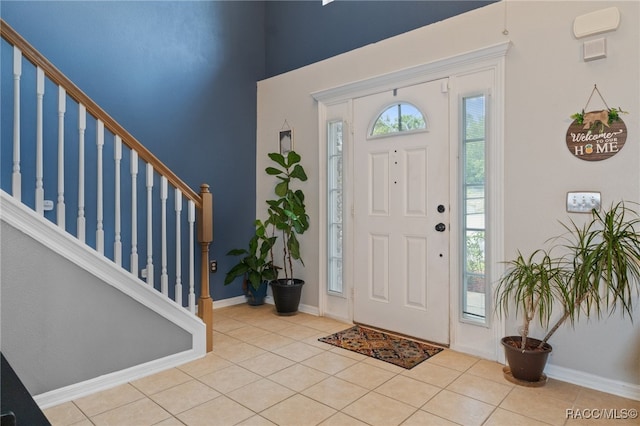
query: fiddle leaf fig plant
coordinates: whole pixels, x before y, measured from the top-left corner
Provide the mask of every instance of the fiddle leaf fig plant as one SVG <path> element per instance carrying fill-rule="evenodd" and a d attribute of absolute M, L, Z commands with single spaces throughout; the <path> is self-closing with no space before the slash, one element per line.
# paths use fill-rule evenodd
<path fill-rule="evenodd" d="M 563 225 L 568 232 L 553 239 L 558 242 L 549 252 L 538 248 L 528 258 L 519 253 L 515 260 L 507 262 L 508 268 L 499 281 L 495 296 L 495 306 L 499 314 L 508 315 L 509 310 L 515 307 L 515 315 L 523 314 L 523 323 L 521 329 L 521 349 L 525 349 L 531 321 L 537 320 L 544 329 L 548 328 L 554 306 L 562 308 L 562 314 L 536 347 L 540 349 L 567 320 L 572 326 L 580 315 L 595 315 L 599 318 L 606 313 L 612 313 L 620 306 L 623 315 L 632 318 L 634 303 L 638 303 L 640 291 L 640 218 L 637 212 L 620 201 L 604 212 L 592 210 L 591 219 L 582 225 L 572 222 Z M 554 250 L 563 252 L 562 256 L 553 256 L 549 253 Z"/>
<path fill-rule="evenodd" d="M 279 181 L 275 186 L 274 191 L 277 198 L 267 200 L 269 216 L 265 223 L 272 226 L 282 237 L 283 247 L 283 269 L 286 282 L 293 278 L 293 260 L 299 261 L 304 265 L 301 255 L 298 236 L 304 233 L 309 227 L 309 217 L 306 211 L 304 191 L 293 188 L 296 181 L 303 182 L 308 179 L 305 171 L 300 162 L 302 157 L 294 151 L 289 151 L 286 156 L 279 153 L 271 153 L 267 155 L 276 165 L 265 168 L 267 175 L 275 176 Z M 271 261 L 273 262 L 273 251 L 271 251 Z"/>

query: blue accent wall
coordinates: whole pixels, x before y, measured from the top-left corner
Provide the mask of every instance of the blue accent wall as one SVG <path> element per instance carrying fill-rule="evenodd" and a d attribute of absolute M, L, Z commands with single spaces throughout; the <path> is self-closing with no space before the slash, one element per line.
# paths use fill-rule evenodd
<path fill-rule="evenodd" d="M 26 2 L 2 2 L 0 13 L 7 22 L 181 178 L 197 191 L 201 183 L 208 183 L 214 196 L 214 241 L 210 258 L 219 260 L 219 273 L 211 275 L 211 293 L 215 301 L 241 294 L 240 285 L 224 287 L 222 281 L 231 261 L 225 254 L 231 247 L 244 245 L 251 234 L 255 211 L 256 82 L 264 77 L 264 2 L 163 2 L 30 1 Z M 2 89 L 3 189 L 10 188 L 11 92 L 11 75 L 4 75 Z M 23 130 L 23 171 L 28 176 L 35 174 L 24 149 L 34 149 L 35 131 L 31 126 Z M 45 172 L 45 198 L 56 200 L 55 170 L 49 166 Z M 22 93 L 35 100 L 35 79 L 24 66 Z M 77 111 L 68 103 L 68 140 L 77 140 Z M 77 173 L 70 172 L 66 175 L 69 197 L 77 185 Z M 57 91 L 47 84 L 44 102 L 56 104 Z M 55 157 L 57 136 L 53 127 L 46 149 Z M 2 60 L 10 74 L 11 51 L 3 44 Z M 74 210 L 69 206 L 67 220 L 69 231 L 75 233 Z M 87 128 L 86 147 L 95 146 L 94 129 Z M 139 239 L 140 269 L 145 265 L 144 239 Z M 35 102 L 24 100 L 23 121 L 28 112 L 35 111 Z M 96 228 L 87 223 L 87 242 L 92 245 Z M 110 206 L 105 206 L 105 226 L 113 222 Z M 67 165 L 77 164 L 77 157 L 68 152 Z M 88 149 L 87 170 L 96 163 Z M 128 158 L 123 158 L 122 172 L 128 172 Z M 34 180 L 28 177 L 22 185 L 34 187 Z M 153 256 L 158 278 L 159 254 Z M 87 199 L 87 210 L 95 209 L 95 203 Z M 124 244 L 124 262 L 128 263 L 128 247 Z M 141 166 L 138 181 L 144 181 L 144 170 Z M 106 239 L 105 249 L 111 250 L 112 240 Z M 86 181 L 87 189 L 95 188 L 94 181 Z M 33 194 L 23 200 L 33 206 Z M 159 236 L 154 236 L 154 249 L 159 246 Z M 105 146 L 105 159 L 113 157 Z M 144 189 L 138 191 L 138 198 L 144 197 Z M 55 221 L 55 211 L 46 214 Z"/>
<path fill-rule="evenodd" d="M 446 18 L 491 3 L 487 1 L 337 1 L 323 7 L 320 0 L 297 1 L 2 1 L 0 15 L 16 30 L 163 162 L 194 189 L 207 182 L 214 196 L 214 242 L 211 247 L 211 258 L 218 260 L 219 273 L 211 275 L 211 293 L 214 301 L 241 295 L 240 279 L 230 286 L 223 286 L 224 275 L 235 259 L 225 255 L 228 249 L 245 246 L 252 234 L 255 209 L 256 82 L 261 80 Z M 0 60 L 3 64 L 1 111 L 2 165 L 0 173 L 2 188 L 9 192 L 10 184 L 12 79 L 10 74 L 12 53 L 3 42 Z M 35 111 L 35 76 L 24 68 L 22 93 L 31 98 L 22 105 L 24 111 Z M 48 166 L 45 170 L 45 199 L 56 200 L 55 169 Z M 25 150 L 34 150 L 35 131 L 32 126 L 23 129 L 23 160 L 30 158 Z M 67 138 L 75 141 L 77 113 L 68 103 Z M 34 186 L 35 165 L 23 162 L 24 186 Z M 112 213 L 105 209 L 106 251 L 111 248 Z M 56 99 L 55 88 L 48 83 L 44 102 L 55 110 Z M 66 176 L 69 193 L 77 186 L 77 174 L 72 170 Z M 75 211 L 67 207 L 68 231 L 75 233 Z M 127 225 L 123 224 L 124 263 L 128 262 Z M 95 145 L 95 131 L 90 123 L 87 132 L 87 145 Z M 139 239 L 140 267 L 145 267 L 144 239 Z M 55 127 L 50 127 L 44 141 L 57 139 Z M 55 142 L 45 146 L 45 155 L 55 156 Z M 95 244 L 91 225 L 87 224 L 88 244 Z M 78 161 L 70 152 L 66 152 L 68 165 Z M 88 152 L 87 164 L 95 164 L 95 153 Z M 96 204 L 87 199 L 88 218 Z M 23 200 L 33 207 L 33 193 Z M 128 158 L 124 156 L 122 170 L 127 171 Z M 144 171 L 141 167 L 138 181 L 144 181 Z M 55 221 L 55 212 L 47 212 L 46 216 Z M 159 254 L 154 254 L 156 269 L 159 265 Z M 94 181 L 89 180 L 86 187 L 95 188 Z M 142 188 L 137 197 L 145 196 Z"/>
<path fill-rule="evenodd" d="M 487 5 L 496 1 L 419 0 L 407 1 L 397 0 L 389 1 L 337 0 L 324 6 L 320 0 L 307 0 L 303 1 L 269 1 L 266 10 L 266 76 L 273 76 L 400 34 Z"/>

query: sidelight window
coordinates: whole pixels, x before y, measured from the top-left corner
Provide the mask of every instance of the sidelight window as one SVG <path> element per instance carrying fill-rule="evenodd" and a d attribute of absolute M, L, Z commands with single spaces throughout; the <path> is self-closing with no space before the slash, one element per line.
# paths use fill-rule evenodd
<path fill-rule="evenodd" d="M 486 324 L 486 301 L 488 288 L 485 271 L 486 257 L 486 120 L 485 94 L 462 98 L 461 166 L 462 174 L 462 205 L 463 211 L 462 222 L 461 243 L 463 255 L 462 272 L 462 306 L 463 318 Z"/>
<path fill-rule="evenodd" d="M 328 123 L 327 132 L 327 174 L 328 178 L 327 185 L 327 264 L 328 292 L 344 294 L 343 285 L 343 121 L 332 121 Z"/>

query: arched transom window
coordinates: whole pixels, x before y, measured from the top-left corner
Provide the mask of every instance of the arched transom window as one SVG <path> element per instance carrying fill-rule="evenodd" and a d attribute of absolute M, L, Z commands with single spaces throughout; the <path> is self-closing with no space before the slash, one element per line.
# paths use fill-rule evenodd
<path fill-rule="evenodd" d="M 424 116 L 417 107 L 409 103 L 404 102 L 400 102 L 387 107 L 376 119 L 370 131 L 370 137 L 381 136 L 403 132 L 417 131 L 426 130 L 427 126 L 426 120 Z"/>

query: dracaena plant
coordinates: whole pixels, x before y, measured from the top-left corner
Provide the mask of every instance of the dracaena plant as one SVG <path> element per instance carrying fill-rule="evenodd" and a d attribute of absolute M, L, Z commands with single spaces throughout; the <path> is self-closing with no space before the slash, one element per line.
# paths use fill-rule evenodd
<path fill-rule="evenodd" d="M 620 201 L 603 212 L 592 210 L 590 220 L 580 226 L 573 221 L 563 225 L 567 232 L 553 240 L 558 242 L 550 251 L 536 250 L 528 258 L 519 253 L 515 260 L 507 262 L 508 268 L 499 281 L 496 293 L 496 308 L 500 314 L 508 314 L 509 309 L 515 307 L 515 315 L 523 314 L 521 348 L 525 349 L 531 321 L 536 320 L 545 328 L 549 326 L 554 306 L 562 309 L 562 313 L 538 345 L 540 349 L 567 320 L 572 326 L 580 315 L 594 315 L 599 318 L 606 313 L 612 313 L 620 306 L 623 315 L 632 319 L 633 308 L 640 292 L 640 218 L 637 212 Z M 562 252 L 561 256 L 553 256 L 549 253 L 554 250 Z"/>
<path fill-rule="evenodd" d="M 279 153 L 268 153 L 269 158 L 276 164 L 265 169 L 266 173 L 277 178 L 278 182 L 273 190 L 277 198 L 267 200 L 269 216 L 265 223 L 272 226 L 275 234 L 282 237 L 283 253 L 283 265 L 282 269 L 287 283 L 293 278 L 293 271 L 294 259 L 304 265 L 301 255 L 298 236 L 304 233 L 309 227 L 309 217 L 306 212 L 304 192 L 295 188 L 296 183 L 307 181 L 307 176 L 303 167 L 300 163 L 302 157 L 294 151 L 289 151 L 286 156 Z M 271 258 L 273 263 L 273 251 L 271 249 Z"/>

